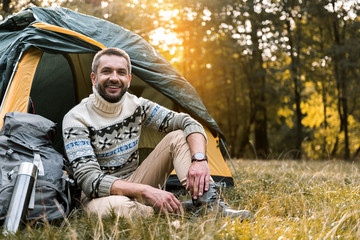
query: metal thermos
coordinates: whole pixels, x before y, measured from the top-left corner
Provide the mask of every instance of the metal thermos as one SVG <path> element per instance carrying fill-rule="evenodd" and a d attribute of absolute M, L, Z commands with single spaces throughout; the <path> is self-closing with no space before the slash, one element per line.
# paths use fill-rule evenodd
<path fill-rule="evenodd" d="M 10 203 L 6 217 L 3 227 L 3 234 L 11 233 L 15 233 L 22 222 L 24 222 L 29 203 L 33 190 L 37 174 L 37 167 L 34 163 L 26 162 L 22 162 L 19 167 L 18 175 L 17 175 L 12 195 Z"/>

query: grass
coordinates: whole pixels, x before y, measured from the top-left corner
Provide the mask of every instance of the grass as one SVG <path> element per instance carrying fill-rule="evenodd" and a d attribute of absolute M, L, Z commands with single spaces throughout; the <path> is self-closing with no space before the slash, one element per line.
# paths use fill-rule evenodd
<path fill-rule="evenodd" d="M 270 161 L 236 160 L 234 163 L 241 180 L 235 188 L 224 189 L 222 195 L 233 208 L 250 210 L 255 216 L 255 221 L 245 222 L 220 217 L 213 213 L 197 217 L 188 213 L 179 216 L 171 215 L 156 215 L 148 219 L 139 218 L 130 220 L 119 218 L 114 215 L 107 219 L 102 220 L 94 216 L 88 216 L 79 210 L 71 213 L 67 220 L 59 226 L 46 224 L 37 227 L 29 225 L 15 235 L 10 236 L 6 239 L 279 239 L 360 239 L 360 176 L 358 164 L 339 161 Z"/>

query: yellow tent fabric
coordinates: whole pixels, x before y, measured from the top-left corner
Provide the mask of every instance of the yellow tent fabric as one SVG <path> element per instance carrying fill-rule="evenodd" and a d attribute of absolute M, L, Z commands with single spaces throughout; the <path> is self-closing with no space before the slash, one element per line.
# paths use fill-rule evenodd
<path fill-rule="evenodd" d="M 9 87 L 8 92 L 4 100 L 2 108 L 0 114 L 0 119 L 2 119 L 0 125 L 0 129 L 3 124 L 3 118 L 7 112 L 17 111 L 22 112 L 26 112 L 27 110 L 32 83 L 34 75 L 41 57 L 43 53 L 41 50 L 34 48 L 30 48 L 28 52 L 25 53 L 20 62 L 17 70 L 11 83 Z"/>
<path fill-rule="evenodd" d="M 69 35 L 75 36 L 80 38 L 103 49 L 103 48 L 107 48 L 104 45 L 82 34 L 78 33 L 74 31 L 63 28 L 53 25 L 45 23 L 36 23 L 31 26 L 55 32 L 63 33 Z"/>

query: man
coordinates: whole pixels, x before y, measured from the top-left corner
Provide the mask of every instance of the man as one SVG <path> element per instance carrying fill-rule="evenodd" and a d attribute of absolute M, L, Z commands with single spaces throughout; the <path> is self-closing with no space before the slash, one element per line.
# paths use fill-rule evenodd
<path fill-rule="evenodd" d="M 63 121 L 63 134 L 66 153 L 73 169 L 74 178 L 84 194 L 82 201 L 83 207 L 90 212 L 106 216 L 111 208 L 121 216 L 129 217 L 134 215 L 151 216 L 155 210 L 172 213 L 177 212 L 181 209 L 181 203 L 172 193 L 159 189 L 165 182 L 171 171 L 175 168 L 178 178 L 190 193 L 194 202 L 204 202 L 203 195 L 207 195 L 209 188 L 214 188 L 211 178 L 206 156 L 206 135 L 202 126 L 188 115 L 183 113 L 176 113 L 148 100 L 137 97 L 127 92 L 131 81 L 131 66 L 129 57 L 125 51 L 114 48 L 108 48 L 97 53 L 93 59 L 91 78 L 93 86 L 93 93 L 67 113 Z M 168 133 L 145 160 L 139 166 L 138 151 L 138 145 L 142 127 L 150 127 L 158 131 Z"/>

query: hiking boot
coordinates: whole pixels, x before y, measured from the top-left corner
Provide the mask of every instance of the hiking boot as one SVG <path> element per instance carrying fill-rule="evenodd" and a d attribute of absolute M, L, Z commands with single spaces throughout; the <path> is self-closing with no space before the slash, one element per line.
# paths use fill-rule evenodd
<path fill-rule="evenodd" d="M 209 186 L 209 190 L 202 196 L 195 200 L 196 199 L 189 200 L 181 203 L 185 211 L 192 212 L 196 214 L 204 213 L 209 211 L 214 212 L 218 212 L 222 217 L 239 218 L 243 221 L 244 220 L 252 220 L 253 216 L 251 212 L 246 210 L 235 210 L 230 208 L 224 201 L 221 197 L 218 197 L 215 184 L 210 182 Z"/>
<path fill-rule="evenodd" d="M 217 200 L 217 195 L 216 186 L 214 183 L 210 183 L 209 185 L 209 189 L 208 191 L 204 191 L 204 194 L 196 199 L 192 199 L 193 204 L 198 207 L 209 203 L 215 203 Z"/>

